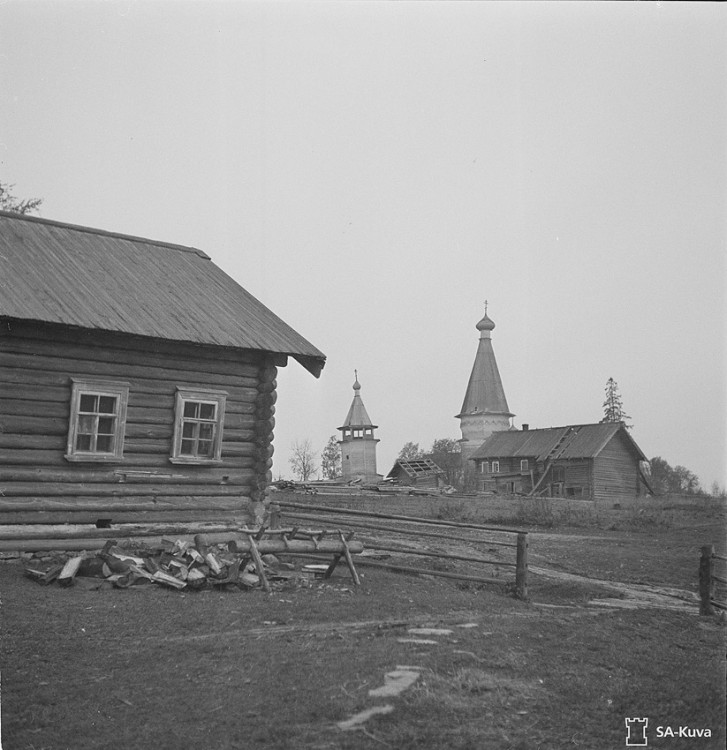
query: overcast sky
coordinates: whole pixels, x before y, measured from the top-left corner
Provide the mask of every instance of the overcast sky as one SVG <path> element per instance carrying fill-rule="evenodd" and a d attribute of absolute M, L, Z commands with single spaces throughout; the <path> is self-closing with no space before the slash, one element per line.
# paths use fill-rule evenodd
<path fill-rule="evenodd" d="M 353 394 L 354 369 L 358 369 L 364 403 L 378 429 L 378 470 L 386 475 L 405 441 L 429 448 L 436 437 L 461 437 L 457 419 L 477 347 L 476 325 L 488 299 L 494 347 L 510 409 L 532 428 L 600 421 L 607 378 L 615 378 L 643 452 L 692 469 L 708 490 L 714 480 L 727 484 L 726 222 L 727 29 L 725 5 L 715 3 L 299 2 L 91 2 L 11 0 L 0 5 L 0 181 L 14 183 L 20 197 L 43 197 L 42 217 L 200 247 L 221 267 L 324 352 L 329 362 L 318 381 L 292 360 L 279 376 L 274 476 L 287 475 L 291 442 L 308 438 L 319 452 L 346 416 Z"/>

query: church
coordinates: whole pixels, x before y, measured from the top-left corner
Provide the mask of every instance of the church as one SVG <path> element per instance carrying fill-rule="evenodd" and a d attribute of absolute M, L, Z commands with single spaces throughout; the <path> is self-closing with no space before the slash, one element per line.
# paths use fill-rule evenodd
<path fill-rule="evenodd" d="M 527 423 L 519 431 L 512 423 L 513 414 L 509 409 L 491 341 L 495 325 L 488 315 L 486 304 L 484 317 L 475 325 L 480 334 L 474 362 L 462 407 L 458 416 L 462 436 L 460 441 L 464 483 L 466 489 L 489 493 L 570 497 L 595 500 L 625 495 L 636 495 L 651 491 L 648 479 L 643 472 L 642 463 L 647 459 L 622 422 L 571 425 L 530 430 Z"/>
<path fill-rule="evenodd" d="M 479 335 L 476 352 L 461 408 L 455 419 L 459 420 L 461 435 L 459 452 L 461 489 L 476 493 L 579 498 L 593 500 L 652 492 L 641 464 L 647 459 L 622 422 L 612 422 L 531 429 L 525 423 L 520 430 L 513 425 L 514 414 L 509 408 L 492 343 L 495 324 L 488 314 L 485 302 L 485 314 L 475 325 Z M 343 481 L 375 484 L 383 479 L 377 471 L 375 426 L 368 414 L 361 397 L 361 385 L 355 370 L 354 396 L 346 417 L 339 429 Z M 436 455 L 424 455 L 421 460 L 410 462 L 397 461 L 387 477 L 398 483 L 425 486 L 435 489 L 446 485 L 446 474 L 436 463 Z"/>

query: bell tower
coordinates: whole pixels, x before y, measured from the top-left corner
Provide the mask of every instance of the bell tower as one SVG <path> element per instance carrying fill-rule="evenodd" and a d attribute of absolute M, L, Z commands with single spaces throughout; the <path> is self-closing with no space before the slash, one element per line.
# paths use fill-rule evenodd
<path fill-rule="evenodd" d="M 475 325 L 480 335 L 475 359 L 461 410 L 456 417 L 460 420 L 462 461 L 463 467 L 467 467 L 467 460 L 493 432 L 511 429 L 510 420 L 514 415 L 509 410 L 492 345 L 491 334 L 496 325 L 487 315 L 487 303 L 485 303 L 485 316 Z"/>
<path fill-rule="evenodd" d="M 376 472 L 376 446 L 379 441 L 375 436 L 374 432 L 377 426 L 373 424 L 368 415 L 360 395 L 361 387 L 355 370 L 355 381 L 353 385 L 354 397 L 346 418 L 342 426 L 336 429 L 341 430 L 341 439 L 339 445 L 341 450 L 342 468 L 342 480 L 347 481 L 358 479 L 367 482 L 378 482 L 382 477 Z"/>

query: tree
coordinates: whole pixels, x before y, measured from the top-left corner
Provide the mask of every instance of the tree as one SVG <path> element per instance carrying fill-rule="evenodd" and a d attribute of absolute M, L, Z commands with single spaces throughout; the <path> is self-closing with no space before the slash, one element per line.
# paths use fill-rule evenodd
<path fill-rule="evenodd" d="M 603 404 L 604 416 L 600 423 L 623 422 L 626 429 L 631 429 L 633 426 L 626 423 L 630 418 L 624 411 L 620 394 L 617 382 L 613 378 L 609 378 L 605 390 L 606 394 L 606 398 Z"/>
<path fill-rule="evenodd" d="M 297 478 L 304 482 L 308 481 L 316 470 L 316 460 L 317 454 L 313 451 L 311 442 L 308 438 L 302 441 L 296 440 L 291 447 L 292 454 L 288 460 L 294 473 Z"/>
<path fill-rule="evenodd" d="M 0 210 L 22 214 L 36 213 L 42 203 L 42 199 L 36 198 L 22 200 L 15 197 L 12 192 L 15 186 L 13 185 L 0 182 Z"/>
<path fill-rule="evenodd" d="M 435 440 L 432 445 L 430 454 L 433 461 L 446 473 L 448 485 L 456 486 L 460 486 L 462 482 L 462 473 L 461 444 L 454 439 L 448 438 L 444 438 Z"/>
<path fill-rule="evenodd" d="M 329 439 L 321 455 L 321 470 L 324 479 L 337 479 L 341 474 L 341 455 L 340 448 L 336 435 L 332 435 Z"/>
<path fill-rule="evenodd" d="M 398 459 L 405 460 L 414 460 L 423 458 L 424 455 L 418 443 L 407 442 L 399 452 Z"/>
<path fill-rule="evenodd" d="M 701 490 L 698 477 L 685 467 L 679 465 L 672 467 L 662 457 L 654 457 L 649 461 L 652 488 L 656 494 L 683 494 L 694 495 L 701 494 Z"/>

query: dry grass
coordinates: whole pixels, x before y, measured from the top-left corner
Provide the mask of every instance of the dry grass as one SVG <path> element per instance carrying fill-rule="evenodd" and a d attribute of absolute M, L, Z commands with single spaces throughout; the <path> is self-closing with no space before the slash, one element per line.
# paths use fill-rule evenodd
<path fill-rule="evenodd" d="M 4 750 L 138 750 L 201 746 L 220 750 L 243 748 L 314 750 L 362 750 L 370 748 L 480 750 L 562 750 L 565 746 L 594 750 L 625 746 L 624 717 L 649 716 L 654 724 L 712 727 L 714 738 L 699 741 L 699 748 L 724 748 L 724 627 L 717 619 L 663 610 L 601 610 L 587 604 L 604 593 L 596 584 L 559 582 L 531 577 L 531 603 L 517 602 L 495 587 L 457 584 L 445 579 L 414 577 L 362 568 L 363 586 L 355 588 L 343 573 L 330 583 L 289 584 L 269 596 L 259 592 L 179 592 L 150 587 L 117 591 L 97 582 L 66 590 L 40 586 L 24 578 L 18 562 L 0 563 L 2 602 L 2 746 Z M 531 536 L 531 562 L 613 580 L 639 580 L 695 589 L 697 548 L 721 530 L 708 509 L 661 508 L 674 515 L 669 522 L 626 528 L 631 509 L 622 509 L 618 529 L 569 527 L 554 535 L 551 526 Z M 383 683 L 383 675 L 400 663 L 420 667 L 422 678 L 393 702 L 394 712 L 371 719 L 360 731 L 340 732 L 335 723 L 377 703 L 367 692 Z M 399 642 L 411 625 L 433 625 L 452 629 L 432 646 Z"/>

